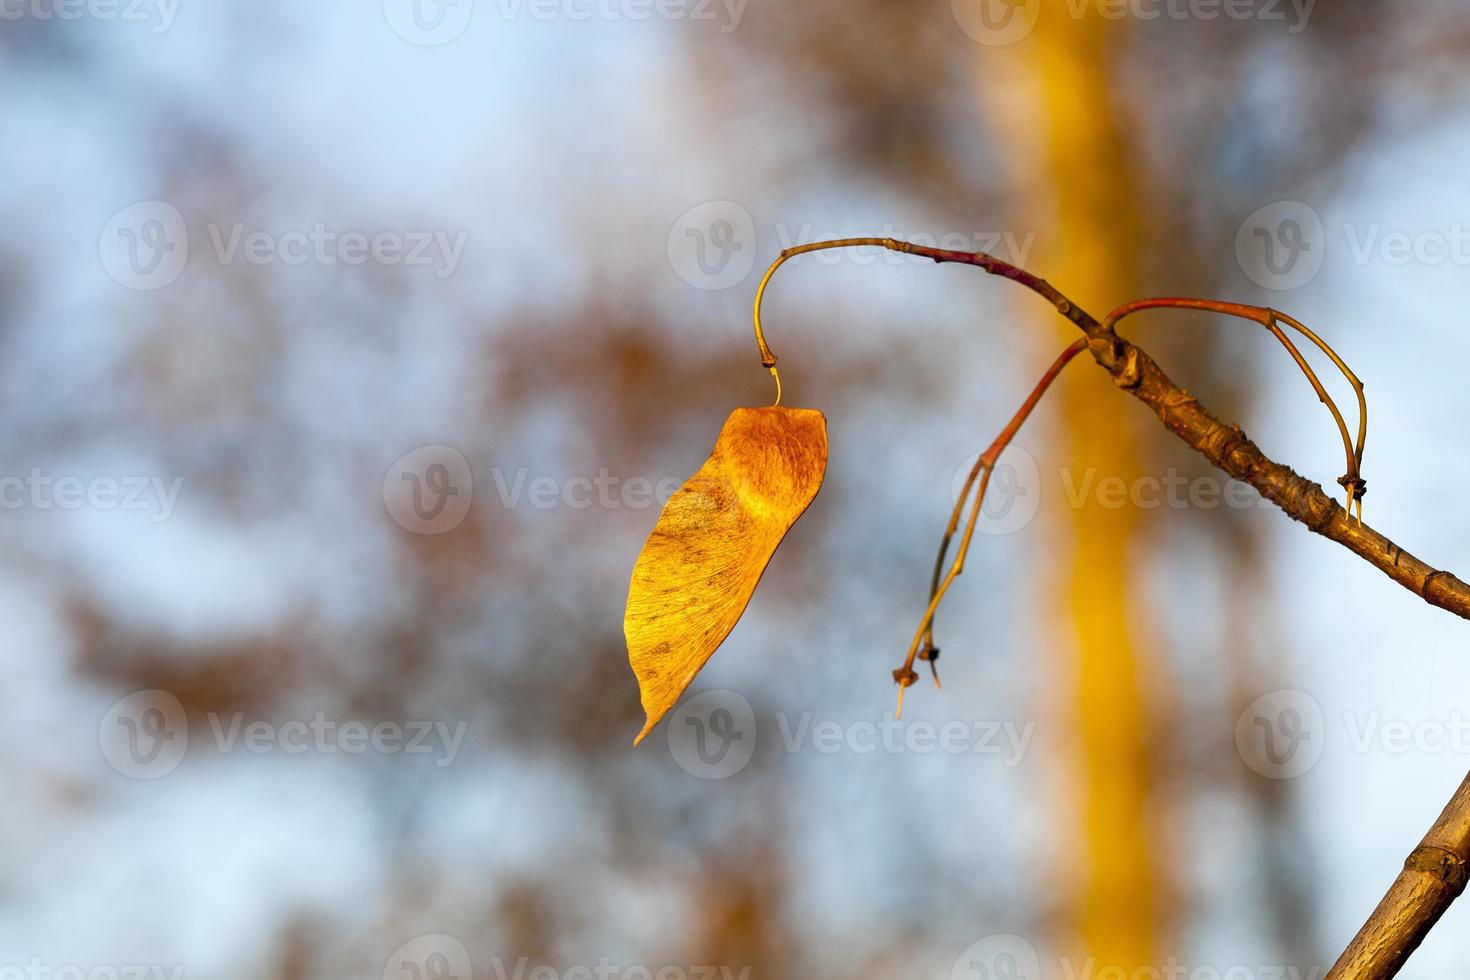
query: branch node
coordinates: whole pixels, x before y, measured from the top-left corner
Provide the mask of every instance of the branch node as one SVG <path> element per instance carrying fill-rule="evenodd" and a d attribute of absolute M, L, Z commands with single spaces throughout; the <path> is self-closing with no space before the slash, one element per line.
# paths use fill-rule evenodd
<path fill-rule="evenodd" d="M 1442 881 L 1456 897 L 1463 893 L 1470 879 L 1470 869 L 1462 858 L 1447 849 L 1430 845 L 1421 845 L 1412 852 L 1406 860 L 1404 866 L 1406 870 L 1428 874 Z"/>
<path fill-rule="evenodd" d="M 1367 482 L 1359 475 L 1348 473 L 1337 480 L 1338 484 L 1351 493 L 1353 499 L 1360 500 L 1366 496 Z"/>
<path fill-rule="evenodd" d="M 1136 348 L 1128 345 L 1121 366 L 1114 368 L 1113 376 L 1114 384 L 1123 389 L 1134 389 L 1141 383 L 1141 374 L 1139 366 L 1138 353 Z"/>
<path fill-rule="evenodd" d="M 1424 579 L 1419 591 L 1422 598 L 1428 599 L 1429 589 L 1434 580 L 1440 576 L 1448 574 L 1445 570 L 1436 570 L 1429 573 Z"/>
<path fill-rule="evenodd" d="M 1111 372 L 1115 369 L 1122 350 L 1122 345 L 1119 339 L 1111 335 L 1090 335 L 1087 340 L 1089 351 L 1097 362 Z"/>

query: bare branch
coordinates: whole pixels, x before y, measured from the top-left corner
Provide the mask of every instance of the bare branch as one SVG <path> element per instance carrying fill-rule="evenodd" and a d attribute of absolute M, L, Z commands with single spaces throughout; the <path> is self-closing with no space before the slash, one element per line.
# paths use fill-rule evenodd
<path fill-rule="evenodd" d="M 1150 407 L 1166 428 L 1217 467 L 1254 488 L 1311 531 L 1339 543 L 1430 604 L 1470 620 L 1470 586 L 1452 573 L 1428 565 L 1361 521 L 1356 521 L 1317 484 L 1265 455 L 1237 425 L 1225 425 L 1171 379 L 1143 349 L 1121 337 L 1043 279 L 986 253 L 938 249 L 885 238 L 858 238 L 799 246 L 786 250 L 768 272 L 757 293 L 755 327 L 763 364 L 774 372 L 777 358 L 766 342 L 760 320 L 760 301 L 774 271 L 786 260 L 798 254 L 836 247 L 875 246 L 945 262 L 968 264 L 1013 281 L 1039 294 L 1087 335 L 1089 349 L 1097 363 L 1109 371 L 1117 385 Z M 1355 487 L 1348 485 L 1350 502 Z"/>
<path fill-rule="evenodd" d="M 830 248 L 873 245 L 942 262 L 968 264 L 1019 283 L 1044 298 L 1085 334 L 1087 348 L 1118 386 L 1149 406 L 1168 430 L 1227 474 L 1250 485 L 1312 531 L 1344 546 L 1427 602 L 1470 620 L 1470 586 L 1449 572 L 1433 568 L 1361 522 L 1361 498 L 1366 486 L 1359 471 L 1366 421 L 1362 384 L 1325 342 L 1288 315 L 1262 308 L 1177 298 L 1139 301 L 1121 306 L 1101 322 L 1041 278 L 988 254 L 938 249 L 885 238 L 857 238 L 803 245 L 784 251 L 765 276 L 757 292 L 753 326 L 763 363 L 779 381 L 777 358 L 766 342 L 761 322 L 761 301 L 776 269 L 795 255 Z M 1114 324 L 1134 311 L 1170 306 L 1202 309 L 1257 320 L 1284 343 L 1338 423 L 1347 455 L 1348 472 L 1341 481 L 1350 507 L 1357 499 L 1360 510 L 1356 521 L 1317 484 L 1267 457 L 1237 425 L 1225 425 L 1173 381 L 1143 349 L 1116 334 Z M 1405 869 L 1325 980 L 1390 980 L 1451 904 L 1465 890 L 1470 862 L 1470 779 L 1469 775 L 1442 815 L 1405 863 Z M 1342 416 L 1295 347 L 1274 324 L 1280 318 L 1321 348 L 1352 383 L 1359 401 L 1360 419 L 1357 443 L 1353 444 Z M 893 672 L 901 690 L 918 679 L 912 667 L 916 647 L 927 633 L 943 587 L 932 598 L 903 668 Z M 1012 434 L 1055 375 L 1076 350 L 1075 345 L 1059 359 L 1007 432 Z M 946 546 L 955 529 L 962 496 L 945 536 Z M 963 549 L 945 587 L 963 565 Z M 973 511 L 965 543 L 975 523 Z"/>
<path fill-rule="evenodd" d="M 1470 862 L 1470 776 L 1466 777 L 1452 800 L 1420 844 L 1406 860 L 1404 868 L 1368 920 L 1324 980 L 1384 980 L 1394 977 L 1455 899 L 1465 890 Z"/>

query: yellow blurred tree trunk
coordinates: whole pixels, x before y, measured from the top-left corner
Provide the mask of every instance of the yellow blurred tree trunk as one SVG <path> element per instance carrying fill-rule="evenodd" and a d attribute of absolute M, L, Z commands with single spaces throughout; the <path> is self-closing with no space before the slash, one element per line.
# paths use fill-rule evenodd
<path fill-rule="evenodd" d="M 1127 409 L 1099 372 L 1082 369 L 1069 372 L 1052 398 L 1062 428 L 1054 459 L 1071 468 L 1070 483 L 1044 478 L 1054 514 L 1063 509 L 1068 550 L 1057 556 L 1057 601 L 1068 613 L 1049 673 L 1071 688 L 1052 704 L 1053 720 L 1061 728 L 1072 823 L 1064 827 L 1057 880 L 1065 885 L 1057 921 L 1059 950 L 1093 956 L 1097 967 L 1135 968 L 1152 963 L 1160 942 L 1160 896 L 1167 891 L 1149 827 L 1150 766 L 1144 654 L 1136 624 L 1148 622 L 1126 565 L 1138 517 L 1132 506 L 1102 507 L 1093 493 L 1080 508 L 1059 487 L 1079 488 L 1111 475 L 1130 481 L 1138 474 L 1140 448 Z M 1051 6 L 1028 37 L 1011 47 L 981 49 L 982 79 L 1005 154 L 1014 160 L 1018 204 L 1015 215 L 1037 233 L 1037 245 L 1025 263 L 1089 310 L 1104 311 L 1135 295 L 1138 242 L 1135 200 L 1110 94 L 1107 23 L 1095 16 L 1073 19 L 1061 6 Z M 1017 305 L 1035 320 L 1032 333 L 1060 346 L 1076 338 L 1076 329 L 1044 304 L 1023 300 Z"/>

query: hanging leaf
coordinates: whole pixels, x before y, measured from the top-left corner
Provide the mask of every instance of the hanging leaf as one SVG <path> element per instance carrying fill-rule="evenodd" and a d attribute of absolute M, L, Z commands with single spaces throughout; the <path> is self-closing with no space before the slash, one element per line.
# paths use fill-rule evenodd
<path fill-rule="evenodd" d="M 669 500 L 634 566 L 624 624 L 630 662 L 638 681 L 647 721 L 635 745 L 657 725 L 739 620 L 779 543 L 815 497 L 823 481 L 827 459 L 826 420 L 818 410 L 775 407 L 736 409 L 728 418 L 708 460 Z"/>

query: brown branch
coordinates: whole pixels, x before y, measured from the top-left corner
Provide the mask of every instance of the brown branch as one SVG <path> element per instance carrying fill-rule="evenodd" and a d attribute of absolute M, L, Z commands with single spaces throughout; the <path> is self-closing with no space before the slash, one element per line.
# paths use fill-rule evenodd
<path fill-rule="evenodd" d="M 1470 776 L 1466 777 L 1448 806 L 1405 863 L 1404 868 L 1368 920 L 1324 980 L 1384 980 L 1395 975 L 1456 898 L 1465 890 L 1470 862 Z"/>
<path fill-rule="evenodd" d="M 1430 604 L 1470 620 L 1470 586 L 1450 572 L 1433 568 L 1367 525 L 1357 522 L 1316 483 L 1267 457 L 1238 426 L 1225 425 L 1199 403 L 1197 399 L 1174 383 L 1144 350 L 1114 333 L 1044 280 L 985 253 L 956 252 L 885 240 L 892 250 L 929 257 L 935 261 L 970 264 L 1023 285 L 1044 298 L 1087 335 L 1094 360 L 1111 373 L 1116 384 L 1151 408 L 1166 428 L 1228 475 L 1249 484 L 1309 530 L 1339 543 Z"/>
<path fill-rule="evenodd" d="M 1470 586 L 1449 572 L 1432 568 L 1360 521 L 1356 522 L 1316 484 L 1266 456 L 1237 426 L 1226 426 L 1171 380 L 1146 352 L 1120 337 L 1043 280 L 988 255 L 944 252 L 896 243 L 897 250 L 931 257 L 938 262 L 963 262 L 1019 282 L 1045 298 L 1087 335 L 1094 360 L 1111 373 L 1116 384 L 1150 407 L 1169 430 L 1219 468 L 1249 484 L 1311 530 L 1344 546 L 1431 604 L 1470 620 Z M 1406 864 L 1403 871 L 1325 980 L 1387 980 L 1393 978 L 1445 911 L 1465 889 L 1470 861 L 1470 780 L 1469 776 Z"/>
<path fill-rule="evenodd" d="M 1448 571 L 1435 569 L 1350 515 L 1317 484 L 1267 457 L 1237 426 L 1223 424 L 1186 391 L 1175 384 L 1143 349 L 1119 336 L 1112 327 L 1131 309 L 1157 305 L 1181 305 L 1181 299 L 1125 305 L 1102 323 L 1041 278 L 985 253 L 938 249 L 885 238 L 856 238 L 798 246 L 784 251 L 767 272 L 756 294 L 754 328 L 763 363 L 776 376 L 777 357 L 766 342 L 761 323 L 761 300 L 777 268 L 796 255 L 837 247 L 876 246 L 945 262 L 967 264 L 1018 283 L 1043 297 L 1086 335 L 1088 350 L 1120 387 L 1151 408 L 1167 429 L 1225 473 L 1250 485 L 1312 531 L 1345 547 L 1427 602 L 1470 620 L 1470 586 Z M 1470 862 L 1470 780 L 1470 775 L 1406 864 L 1404 870 L 1325 980 L 1390 980 L 1453 901 L 1465 890 Z M 1275 311 L 1253 308 L 1267 327 L 1279 316 L 1322 348 L 1354 385 L 1361 405 L 1358 446 L 1350 445 L 1339 413 L 1332 407 L 1348 448 L 1349 470 L 1343 481 L 1350 505 L 1365 487 L 1355 465 L 1361 462 L 1363 418 L 1367 415 L 1361 385 L 1330 348 L 1301 324 Z M 914 681 L 911 649 L 908 663 L 894 675 L 902 687 Z M 1290 343 L 1282 338 L 1325 401 L 1325 392 Z M 1218 303 L 1201 306 L 1238 315 L 1247 308 Z M 925 623 L 937 604 L 932 599 Z"/>

